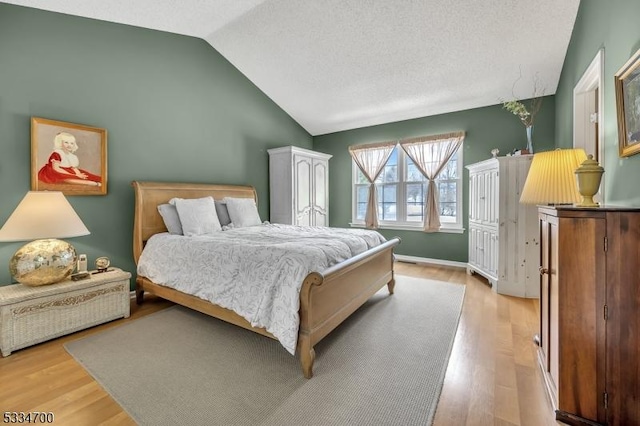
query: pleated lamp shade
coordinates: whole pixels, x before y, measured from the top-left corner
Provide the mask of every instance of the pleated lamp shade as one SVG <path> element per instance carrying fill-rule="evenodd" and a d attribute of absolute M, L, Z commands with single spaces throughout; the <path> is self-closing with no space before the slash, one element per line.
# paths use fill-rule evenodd
<path fill-rule="evenodd" d="M 584 149 L 559 149 L 551 151 L 543 152 L 535 154 L 519 201 L 524 204 L 572 204 L 580 202 L 582 198 L 579 192 L 576 180 L 575 171 L 587 157 Z"/>

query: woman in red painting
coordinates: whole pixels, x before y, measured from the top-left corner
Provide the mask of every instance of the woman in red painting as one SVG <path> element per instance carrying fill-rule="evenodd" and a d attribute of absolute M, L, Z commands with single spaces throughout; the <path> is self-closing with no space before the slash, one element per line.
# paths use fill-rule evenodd
<path fill-rule="evenodd" d="M 38 171 L 38 179 L 44 183 L 57 184 L 76 184 L 96 186 L 101 186 L 102 177 L 79 168 L 79 159 L 74 153 L 78 148 L 75 137 L 71 134 L 66 132 L 61 132 L 56 135 L 54 139 L 54 150 L 49 157 L 48 162 Z"/>

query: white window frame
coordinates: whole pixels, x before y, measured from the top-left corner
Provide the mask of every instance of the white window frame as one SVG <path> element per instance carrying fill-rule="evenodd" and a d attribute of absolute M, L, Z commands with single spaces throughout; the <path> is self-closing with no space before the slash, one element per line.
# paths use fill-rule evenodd
<path fill-rule="evenodd" d="M 463 143 L 457 151 L 457 179 L 455 179 L 456 185 L 456 219 L 452 221 L 451 217 L 445 216 L 440 216 L 441 226 L 439 232 L 460 233 L 464 232 L 462 220 L 463 198 Z M 401 180 L 397 183 L 396 198 L 396 217 L 406 217 L 405 206 L 406 208 L 406 168 L 408 156 L 399 144 L 395 146 L 398 152 L 398 176 Z M 423 221 L 412 221 L 382 220 L 378 218 L 380 229 L 402 230 L 423 231 Z M 357 176 L 359 169 L 352 159 L 352 220 L 349 226 L 356 227 L 365 227 L 364 220 L 359 220 L 356 218 L 357 210 L 357 184 Z M 442 182 L 438 178 L 435 182 Z"/>

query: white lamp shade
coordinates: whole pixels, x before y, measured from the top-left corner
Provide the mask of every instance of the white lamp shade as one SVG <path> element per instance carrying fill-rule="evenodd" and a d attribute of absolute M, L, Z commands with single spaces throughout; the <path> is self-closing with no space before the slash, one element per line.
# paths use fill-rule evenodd
<path fill-rule="evenodd" d="M 569 204 L 578 203 L 582 198 L 578 190 L 575 174 L 576 170 L 587 157 L 584 149 L 559 149 L 551 151 L 543 152 L 535 154 L 521 194 L 520 202 L 526 204 Z"/>
<path fill-rule="evenodd" d="M 25 196 L 0 230 L 0 241 L 8 242 L 13 241 L 26 241 L 38 239 L 59 238 L 67 238 L 88 235 L 89 231 L 62 193 L 55 191 L 30 191 Z"/>

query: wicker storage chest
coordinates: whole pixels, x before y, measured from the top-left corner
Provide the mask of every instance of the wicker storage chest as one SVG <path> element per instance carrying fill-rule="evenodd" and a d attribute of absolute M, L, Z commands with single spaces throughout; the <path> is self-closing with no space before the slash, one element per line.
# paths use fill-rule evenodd
<path fill-rule="evenodd" d="M 113 268 L 106 272 L 94 274 L 88 279 L 76 281 L 65 281 L 51 285 L 31 287 L 20 284 L 0 286 L 0 347 L 2 356 L 9 356 L 12 351 L 119 318 L 130 316 L 130 273 Z"/>

